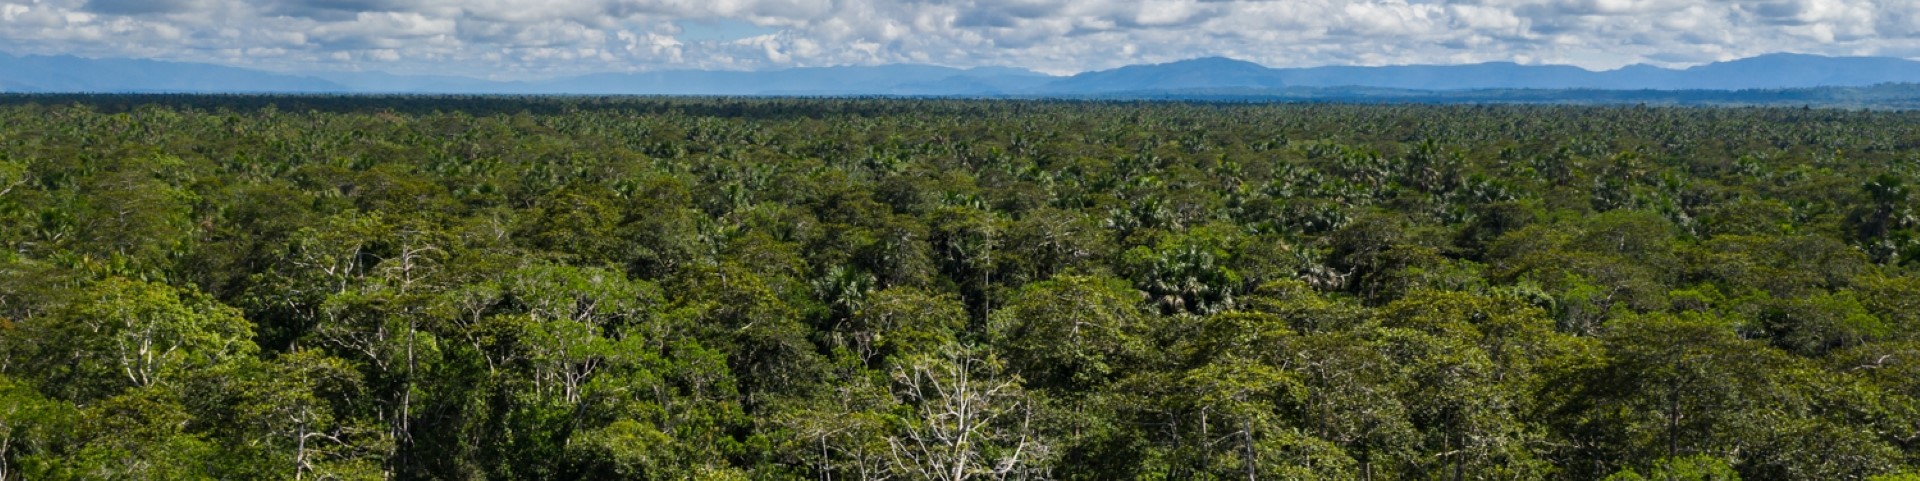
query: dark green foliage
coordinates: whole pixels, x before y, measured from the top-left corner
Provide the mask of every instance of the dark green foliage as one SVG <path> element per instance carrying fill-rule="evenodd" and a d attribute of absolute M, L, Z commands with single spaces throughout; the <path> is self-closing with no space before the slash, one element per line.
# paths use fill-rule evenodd
<path fill-rule="evenodd" d="M 67 479 L 1905 479 L 1920 462 L 1920 224 L 1912 206 L 1920 179 L 1920 113 L 1826 110 L 1609 107 L 1270 105 L 945 100 L 67 96 L 0 99 L 0 481 Z"/>

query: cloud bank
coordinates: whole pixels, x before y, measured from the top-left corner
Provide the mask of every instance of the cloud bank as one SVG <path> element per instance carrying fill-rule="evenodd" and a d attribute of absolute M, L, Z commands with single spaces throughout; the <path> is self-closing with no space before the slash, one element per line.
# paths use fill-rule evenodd
<path fill-rule="evenodd" d="M 15 54 L 63 54 L 205 62 L 278 70 L 383 70 L 407 73 L 454 73 L 496 78 L 539 78 L 587 73 L 683 69 L 763 70 L 783 67 L 920 63 L 954 66 L 1016 66 L 1059 74 L 1204 56 L 1231 56 L 1273 66 L 1447 64 L 1499 61 L 1570 64 L 1599 69 L 1638 63 L 1686 65 L 1783 51 L 1832 55 L 1920 56 L 1920 0 L 852 0 L 0 0 L 0 49 Z M 684 32 L 687 22 L 727 22 L 755 27 L 739 38 Z"/>

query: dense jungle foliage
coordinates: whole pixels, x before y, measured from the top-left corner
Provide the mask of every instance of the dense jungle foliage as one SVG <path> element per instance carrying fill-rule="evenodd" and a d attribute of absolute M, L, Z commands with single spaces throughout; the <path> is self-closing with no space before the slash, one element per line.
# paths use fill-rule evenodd
<path fill-rule="evenodd" d="M 1920 463 L 1920 232 L 1920 113 L 1618 107 L 1278 105 L 901 100 L 129 96 L 5 98 L 0 126 L 0 480 L 185 479 L 1911 479 Z"/>

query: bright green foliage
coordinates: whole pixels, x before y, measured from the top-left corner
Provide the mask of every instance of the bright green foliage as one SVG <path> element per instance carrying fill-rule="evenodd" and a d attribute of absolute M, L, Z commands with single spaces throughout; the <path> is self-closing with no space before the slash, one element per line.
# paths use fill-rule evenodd
<path fill-rule="evenodd" d="M 0 479 L 20 479 L 52 476 L 49 467 L 58 461 L 53 450 L 66 442 L 72 426 L 74 413 L 71 406 L 44 398 L 30 386 L 0 374 Z"/>
<path fill-rule="evenodd" d="M 1777 346 L 1788 351 L 1813 356 L 1823 354 L 1833 349 L 1853 346 L 1887 337 L 1893 332 L 1884 321 L 1868 312 L 1850 293 L 1832 294 L 1821 292 L 1803 299 L 1769 300 L 1758 302 L 1760 309 L 1756 316 L 1754 327 Z"/>
<path fill-rule="evenodd" d="M 1867 309 L 1869 314 L 1877 317 L 1886 324 L 1892 335 L 1911 340 L 1916 334 L 1920 334 L 1920 278 L 1906 277 L 1864 276 L 1858 280 L 1858 300 Z"/>
<path fill-rule="evenodd" d="M 867 365 L 878 365 L 883 361 L 914 353 L 926 353 L 957 340 L 966 331 L 966 313 L 962 304 L 951 295 L 939 295 L 912 288 L 893 288 L 874 293 L 853 317 L 833 330 L 835 344 L 843 345 Z"/>
<path fill-rule="evenodd" d="M 77 420 L 72 451 L 58 461 L 56 477 L 71 477 L 79 479 L 162 479 L 207 480 L 218 479 L 219 465 L 210 461 L 217 460 L 218 448 L 203 435 L 185 430 L 193 415 L 184 411 L 179 393 L 166 387 L 142 387 L 102 400 L 83 409 Z"/>
<path fill-rule="evenodd" d="M 366 420 L 343 416 L 336 403 L 343 399 L 366 394 L 362 375 L 344 360 L 324 357 L 315 351 L 299 351 L 282 355 L 272 360 L 236 363 L 196 375 L 193 399 L 186 402 L 202 416 L 223 420 L 218 432 L 225 434 L 218 459 L 222 477 L 317 479 L 378 479 L 381 475 L 381 458 L 394 442 L 384 430 Z"/>
<path fill-rule="evenodd" d="M 1122 372 L 1131 358 L 1140 355 L 1144 346 L 1141 334 L 1146 316 L 1140 309 L 1137 294 L 1120 281 L 1101 278 L 1064 276 L 1026 286 L 1010 302 L 993 313 L 988 331 L 997 348 L 1006 353 L 1009 362 L 1036 386 L 1073 391 L 1103 384 Z"/>
<path fill-rule="evenodd" d="M 1920 250 L 1918 113 L 1879 111 L 1486 105 L 1461 106 L 815 99 L 202 97 L 148 96 L 0 96 L 0 481 L 86 479 L 754 479 L 1360 479 L 1750 479 L 1906 479 L 1920 467 Z"/>
<path fill-rule="evenodd" d="M 60 397 L 81 401 L 110 397 L 125 389 L 167 385 L 194 371 L 256 354 L 250 325 L 238 311 L 197 293 L 178 291 L 168 285 L 111 277 L 81 288 L 69 302 L 52 313 L 27 320 L 18 326 L 19 368 L 44 379 L 58 380 L 61 389 L 49 390 Z"/>
<path fill-rule="evenodd" d="M 1640 481 L 1663 480 L 1686 481 L 1737 481 L 1742 479 L 1725 460 L 1704 456 L 1691 456 L 1682 458 L 1663 459 L 1656 462 L 1647 475 L 1642 475 L 1629 469 L 1606 477 L 1605 481 Z"/>

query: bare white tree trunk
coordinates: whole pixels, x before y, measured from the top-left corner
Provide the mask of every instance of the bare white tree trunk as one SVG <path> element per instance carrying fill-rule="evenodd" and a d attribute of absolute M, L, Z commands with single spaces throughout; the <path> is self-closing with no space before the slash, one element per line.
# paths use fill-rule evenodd
<path fill-rule="evenodd" d="M 962 481 L 982 476 L 993 479 L 1016 477 L 1047 450 L 1032 433 L 1033 407 L 1015 377 L 1003 375 L 996 360 L 980 357 L 961 346 L 950 346 L 938 355 L 913 359 L 896 369 L 894 377 L 901 402 L 916 406 L 915 415 L 895 436 L 888 437 L 894 468 L 909 478 L 948 481 Z"/>

